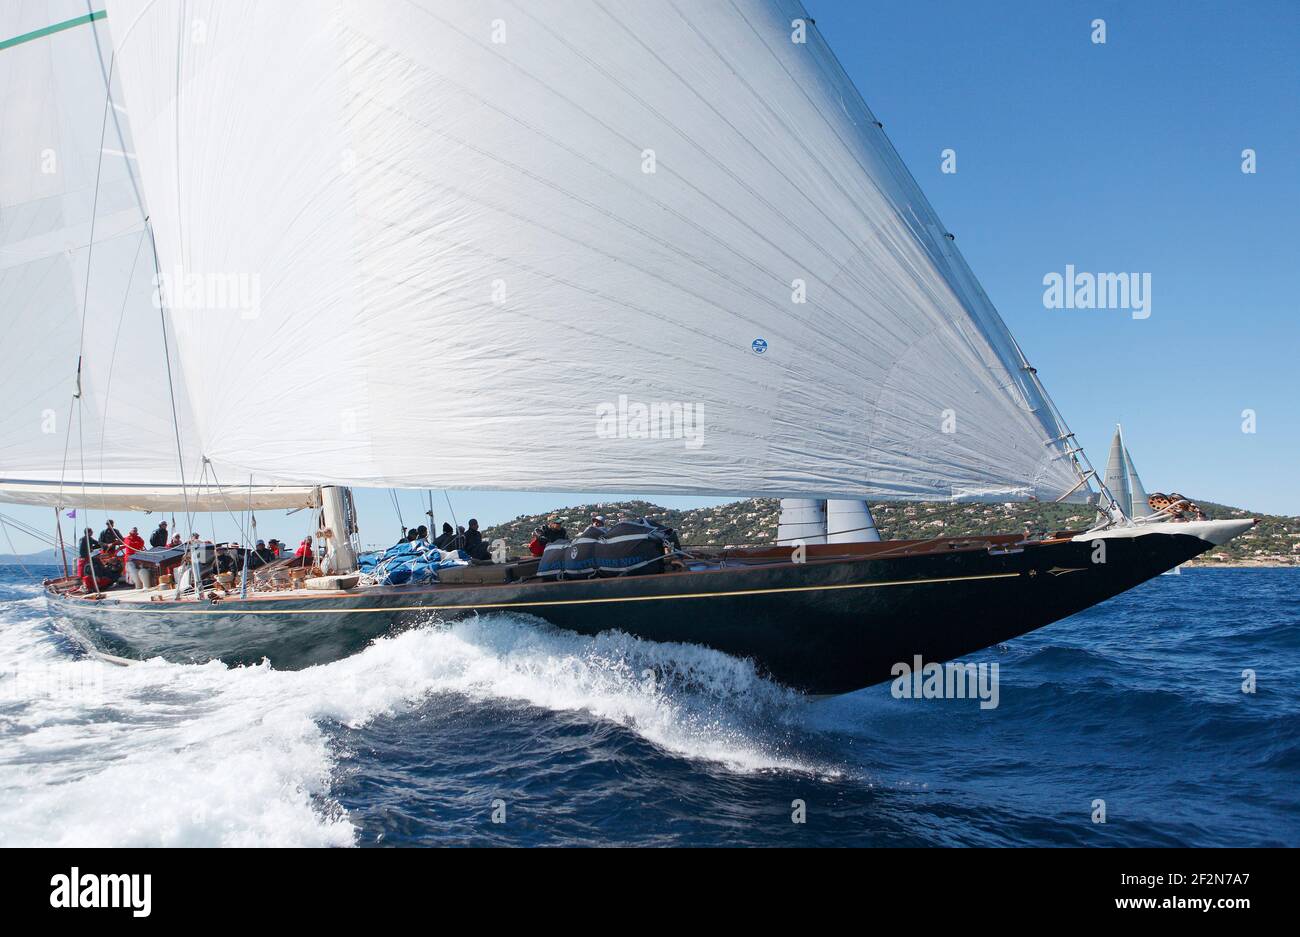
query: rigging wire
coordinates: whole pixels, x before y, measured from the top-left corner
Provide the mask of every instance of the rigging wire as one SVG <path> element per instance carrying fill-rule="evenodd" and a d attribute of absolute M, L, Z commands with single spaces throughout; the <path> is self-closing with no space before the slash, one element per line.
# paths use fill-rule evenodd
<path fill-rule="evenodd" d="M 448 506 L 448 508 L 453 520 L 453 525 L 455 529 L 454 536 L 459 537 L 460 535 L 460 526 L 450 499 L 447 489 L 443 489 Z"/>
<path fill-rule="evenodd" d="M 35 581 L 39 581 L 26 566 L 19 557 L 9 531 L 9 525 L 7 524 L 4 516 L 0 514 L 0 528 L 3 528 L 11 552 L 17 564 L 22 570 L 24 575 Z"/>
<path fill-rule="evenodd" d="M 155 270 L 159 287 L 159 311 L 172 419 L 178 458 L 183 503 L 188 527 L 193 527 L 193 515 L 190 509 L 185 478 L 183 451 L 180 434 L 172 369 L 170 362 L 170 349 L 167 337 L 165 302 L 161 301 L 163 297 L 163 285 L 157 252 L 157 247 L 150 219 L 146 217 L 146 225 L 149 231 Z"/>
<path fill-rule="evenodd" d="M 81 381 L 85 342 L 85 335 L 94 247 L 99 195 L 102 178 L 104 147 L 111 104 L 110 86 L 115 60 L 111 57 L 106 81 L 105 96 L 95 180 L 91 206 L 91 214 L 86 255 L 86 267 L 83 285 L 82 305 L 78 344 L 78 359 L 76 377 L 76 387 L 74 395 L 78 437 L 80 477 L 83 505 L 89 514 L 89 503 L 86 491 L 84 455 L 84 413 Z M 92 582 L 98 592 L 98 585 L 92 566 L 91 571 Z M 63 481 L 62 477 L 59 484 L 62 490 Z"/>
<path fill-rule="evenodd" d="M 105 446 L 107 434 L 108 412 L 110 393 L 117 352 L 131 294 L 131 285 L 134 281 L 140 255 L 147 229 L 142 226 L 137 247 L 127 279 L 115 334 L 103 393 L 104 407 L 99 420 L 99 477 L 102 486 L 104 477 L 103 467 Z"/>
<path fill-rule="evenodd" d="M 0 522 L 6 523 L 21 533 L 48 545 L 52 547 L 57 546 L 56 540 L 37 528 L 10 515 L 0 513 Z"/>
<path fill-rule="evenodd" d="M 396 493 L 396 489 L 390 488 L 389 491 L 390 498 L 394 507 L 401 529 L 401 538 L 405 538 L 407 531 L 401 511 L 400 505 L 400 501 Z"/>

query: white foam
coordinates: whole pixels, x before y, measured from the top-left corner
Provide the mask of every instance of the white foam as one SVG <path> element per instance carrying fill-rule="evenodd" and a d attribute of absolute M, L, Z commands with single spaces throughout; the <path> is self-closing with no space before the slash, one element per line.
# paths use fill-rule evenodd
<path fill-rule="evenodd" d="M 382 714 L 400 712 L 447 691 L 485 702 L 513 700 L 557 711 L 583 712 L 620 723 L 666 751 L 742 771 L 774 769 L 812 770 L 781 753 L 770 727 L 791 724 L 804 699 L 757 677 L 749 664 L 700 647 L 648 643 L 616 632 L 590 638 L 556 630 L 521 615 L 490 615 L 450 625 L 420 628 L 379 641 L 350 659 L 292 673 L 268 667 L 180 666 L 156 660 L 124 668 L 92 660 L 73 660 L 50 638 L 42 600 L 26 599 L 0 604 L 0 755 L 0 845 L 349 845 L 357 832 L 343 809 L 329 797 L 335 762 L 326 728 L 330 720 L 357 727 Z"/>

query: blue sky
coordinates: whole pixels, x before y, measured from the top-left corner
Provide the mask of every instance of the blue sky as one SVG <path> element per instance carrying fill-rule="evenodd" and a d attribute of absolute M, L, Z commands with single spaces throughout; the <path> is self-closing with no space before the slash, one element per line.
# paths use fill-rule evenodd
<path fill-rule="evenodd" d="M 1300 3 L 1284 0 L 1243 3 L 1153 2 L 871 2 L 806 0 L 806 5 L 944 221 L 1095 463 L 1104 461 L 1114 424 L 1120 421 L 1145 486 L 1278 513 L 1300 514 L 1295 468 L 1300 456 L 1300 293 Z M 1079 270 L 1151 272 L 1152 316 L 1136 321 L 1125 311 L 1044 309 L 1042 277 L 1071 263 Z M 940 173 L 940 151 L 957 150 L 957 174 Z M 1256 149 L 1257 173 L 1242 174 L 1240 153 Z M 1243 409 L 1257 411 L 1257 433 L 1241 432 Z M 1093 19 L 1106 20 L 1107 42 L 1091 43 Z"/>
<path fill-rule="evenodd" d="M 805 0 L 807 7 L 932 202 L 1095 463 L 1103 464 L 1115 422 L 1121 422 L 1145 486 L 1276 513 L 1300 514 L 1300 486 L 1293 481 L 1300 456 L 1300 298 L 1300 1 L 1254 0 L 1250 3 L 1156 2 L 1024 2 Z M 1089 272 L 1150 272 L 1152 279 L 1151 317 L 1135 321 L 1126 310 L 1045 309 L 1043 277 L 1068 265 Z M 613 498 L 576 494 L 456 492 L 450 496 L 460 521 L 474 514 L 485 524 L 562 505 Z M 365 542 L 392 540 L 398 524 L 388 492 L 358 492 Z M 263 535 L 296 535 L 301 519 L 262 518 Z M 407 523 L 428 507 L 421 492 L 400 494 Z M 0 510 L 47 527 L 50 511 L 0 506 Z M 957 153 L 957 173 L 940 172 L 941 152 L 948 147 Z M 1241 150 L 1257 151 L 1257 173 L 1241 173 Z M 692 507 L 718 499 L 659 498 L 658 503 Z M 1106 44 L 1090 41 L 1095 18 L 1106 20 Z M 1242 433 L 1242 410 L 1256 411 L 1256 433 Z M 118 524 L 152 526 L 154 519 L 123 515 Z M 448 513 L 440 492 L 433 505 L 440 523 Z M 234 536 L 232 521 L 217 524 L 218 536 Z M 18 550 L 37 549 L 36 541 L 14 537 Z"/>

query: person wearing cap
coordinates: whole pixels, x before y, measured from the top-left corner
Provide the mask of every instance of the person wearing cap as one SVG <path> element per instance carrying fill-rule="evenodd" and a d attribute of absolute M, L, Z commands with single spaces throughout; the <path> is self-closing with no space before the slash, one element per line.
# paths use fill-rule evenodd
<path fill-rule="evenodd" d="M 568 539 L 567 531 L 560 523 L 558 516 L 554 515 L 548 517 L 547 522 L 542 531 L 544 540 L 547 544 L 562 540 Z"/>
<path fill-rule="evenodd" d="M 224 574 L 229 573 L 233 574 L 239 570 L 241 564 L 236 550 L 232 550 L 227 545 L 217 549 L 215 568 L 217 573 Z"/>
<path fill-rule="evenodd" d="M 168 525 L 166 520 L 162 520 L 150 537 L 149 543 L 152 548 L 162 548 L 167 546 L 169 540 Z"/>
<path fill-rule="evenodd" d="M 265 565 L 274 561 L 275 557 L 274 553 L 269 549 L 264 540 L 258 540 L 254 549 L 249 558 L 249 565 L 250 569 L 259 567 Z"/>

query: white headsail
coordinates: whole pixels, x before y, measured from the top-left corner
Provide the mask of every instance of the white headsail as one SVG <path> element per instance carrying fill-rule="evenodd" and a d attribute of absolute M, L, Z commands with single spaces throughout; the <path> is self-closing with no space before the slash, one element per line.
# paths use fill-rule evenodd
<path fill-rule="evenodd" d="M 1007 330 L 874 118 L 799 5 L 788 0 L 523 2 L 501 0 L 189 1 L 108 0 L 108 13 L 164 271 L 201 287 L 168 295 L 201 450 L 242 471 L 364 485 L 885 498 L 1056 499 L 1078 485 L 1055 413 Z M 244 304 L 213 302 L 212 280 L 243 283 Z M 274 380 L 281 405 L 247 419 Z"/>
<path fill-rule="evenodd" d="M 1123 455 L 1128 475 L 1128 486 L 1131 509 L 1128 515 L 1132 518 L 1144 517 L 1154 513 L 1150 506 L 1147 493 L 1138 475 L 1130 453 L 1123 439 L 1122 429 L 1117 426 L 1117 430 L 1123 450 Z"/>
<path fill-rule="evenodd" d="M 153 299 L 155 270 L 127 111 L 114 78 L 113 54 L 102 7 L 79 0 L 11 0 L 0 6 L 0 319 L 3 323 L 0 359 L 5 404 L 0 413 L 0 501 L 112 508 L 179 508 L 184 501 L 160 313 Z M 219 480 L 235 489 L 231 494 L 214 488 L 211 474 L 200 491 L 202 451 L 192 433 L 184 384 L 178 378 L 176 388 L 191 507 L 249 504 L 248 475 L 231 469 Z M 308 488 L 259 487 L 256 492 L 260 504 L 297 506 L 315 497 Z"/>
<path fill-rule="evenodd" d="M 1119 502 L 1125 513 L 1131 518 L 1145 517 L 1153 513 L 1148 502 L 1148 497 L 1135 468 L 1123 437 L 1122 428 L 1117 424 L 1109 454 L 1105 478 L 1105 485 Z"/>
<path fill-rule="evenodd" d="M 1117 501 L 1124 513 L 1130 515 L 1132 498 L 1129 483 L 1129 474 L 1120 430 L 1118 424 L 1109 451 L 1104 481 L 1106 486 Z"/>

